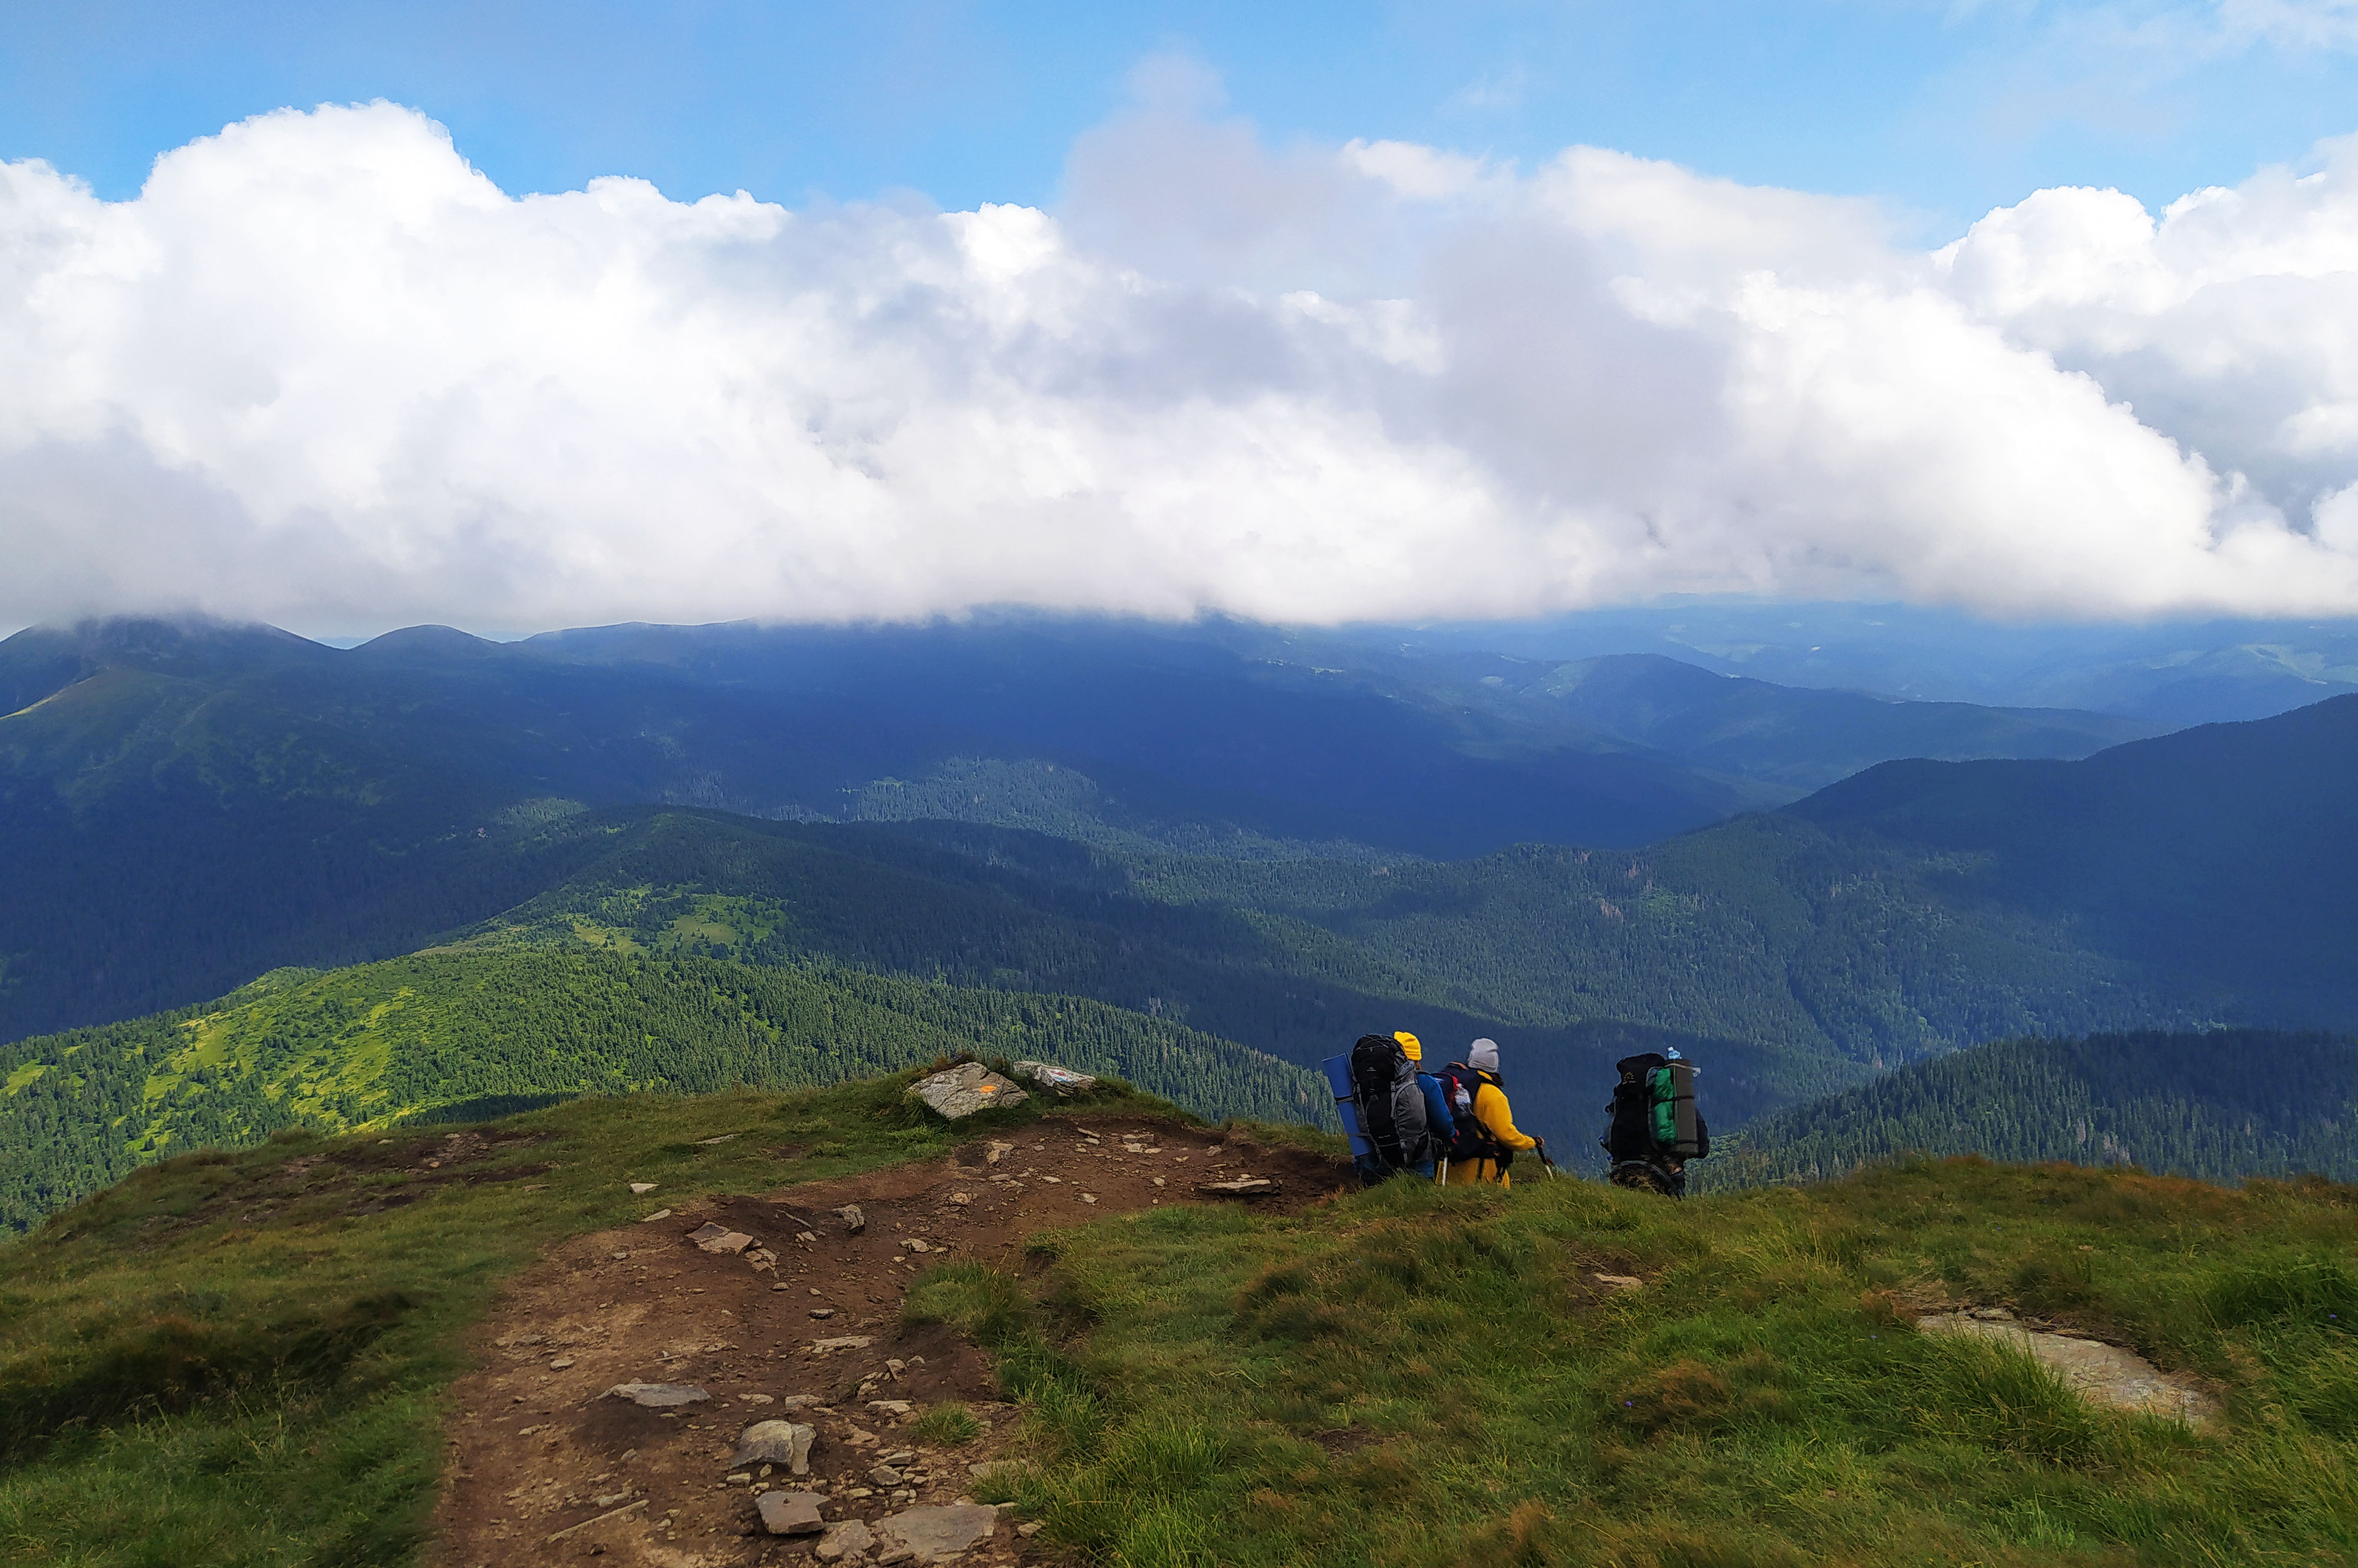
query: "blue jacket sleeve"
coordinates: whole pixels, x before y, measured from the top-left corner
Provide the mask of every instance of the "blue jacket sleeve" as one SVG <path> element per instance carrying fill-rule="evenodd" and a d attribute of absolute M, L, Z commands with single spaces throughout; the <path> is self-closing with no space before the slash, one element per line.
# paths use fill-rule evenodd
<path fill-rule="evenodd" d="M 1446 1098 L 1437 1079 L 1431 1076 L 1419 1074 L 1418 1082 L 1425 1101 L 1429 1129 L 1433 1135 L 1444 1142 L 1454 1142 L 1455 1135 L 1455 1121 L 1448 1106 Z"/>

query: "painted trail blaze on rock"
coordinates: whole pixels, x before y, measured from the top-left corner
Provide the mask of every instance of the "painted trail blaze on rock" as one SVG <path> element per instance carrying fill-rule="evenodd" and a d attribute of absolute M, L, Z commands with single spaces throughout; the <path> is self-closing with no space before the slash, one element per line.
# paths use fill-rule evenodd
<path fill-rule="evenodd" d="M 993 1107 L 1022 1104 L 1030 1098 L 1015 1082 L 975 1062 L 920 1080 L 909 1092 L 946 1119 L 956 1120 Z"/>

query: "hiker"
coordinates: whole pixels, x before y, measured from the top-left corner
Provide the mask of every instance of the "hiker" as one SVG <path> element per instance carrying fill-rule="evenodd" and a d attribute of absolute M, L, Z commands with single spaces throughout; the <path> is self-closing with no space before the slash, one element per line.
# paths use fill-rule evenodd
<path fill-rule="evenodd" d="M 1393 1033 L 1408 1061 L 1416 1071 L 1416 1083 L 1422 1093 L 1426 1108 L 1426 1127 L 1433 1156 L 1418 1165 L 1410 1167 L 1415 1173 L 1433 1178 L 1440 1159 L 1445 1159 L 1456 1138 L 1454 1119 L 1444 1090 L 1438 1078 L 1421 1070 L 1422 1043 L 1414 1034 L 1401 1030 Z"/>
<path fill-rule="evenodd" d="M 1693 1087 L 1697 1070 L 1673 1049 L 1668 1056 L 1648 1051 L 1617 1062 L 1617 1084 L 1606 1108 L 1612 1119 L 1600 1141 L 1611 1163 L 1606 1179 L 1614 1184 L 1680 1199 L 1685 1195 L 1685 1163 L 1709 1155 L 1709 1130 L 1697 1108 Z"/>
<path fill-rule="evenodd" d="M 1511 1186 L 1508 1168 L 1517 1152 L 1536 1151 L 1543 1164 L 1548 1161 L 1541 1142 L 1516 1128 L 1498 1072 L 1499 1054 L 1496 1042 L 1485 1037 L 1473 1041 L 1466 1062 L 1448 1064 L 1441 1078 L 1453 1119 L 1456 1138 L 1448 1156 L 1447 1184 L 1487 1183 Z"/>
<path fill-rule="evenodd" d="M 1349 1053 L 1325 1062 L 1351 1145 L 1355 1167 L 1364 1184 L 1371 1185 L 1406 1172 L 1431 1173 L 1436 1151 L 1428 1130 L 1427 1102 L 1402 1040 L 1413 1036 L 1370 1034 L 1360 1037 Z"/>

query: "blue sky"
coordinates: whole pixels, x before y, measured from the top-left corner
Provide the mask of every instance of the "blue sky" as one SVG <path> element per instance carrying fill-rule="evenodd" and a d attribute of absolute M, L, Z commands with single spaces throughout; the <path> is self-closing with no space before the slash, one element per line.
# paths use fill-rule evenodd
<path fill-rule="evenodd" d="M 1155 52 L 1192 53 L 1225 80 L 1229 103 L 1274 142 L 1401 138 L 1533 164 L 1573 142 L 1609 146 L 1752 183 L 1882 198 L 1924 239 L 1945 238 L 1986 210 L 2048 184 L 2115 185 L 2154 206 L 2203 184 L 2234 184 L 2263 163 L 2302 159 L 2316 139 L 2358 129 L 2358 16 L 2335 1 L 2066 5 L 2016 0 L 1786 0 L 1783 4 L 1482 0 L 1443 5 L 1297 4 L 1031 5 L 882 0 L 856 5 L 665 4 L 274 5 L 9 2 L 0 7 L 0 158 L 42 157 L 114 199 L 134 193 L 157 154 L 269 108 L 391 98 L 449 125 L 460 151 L 509 191 L 576 189 L 597 174 L 639 174 L 677 198 L 741 189 L 789 204 L 912 189 L 953 210 L 989 200 L 1052 203 L 1074 138 L 1123 103 L 1127 72 Z"/>

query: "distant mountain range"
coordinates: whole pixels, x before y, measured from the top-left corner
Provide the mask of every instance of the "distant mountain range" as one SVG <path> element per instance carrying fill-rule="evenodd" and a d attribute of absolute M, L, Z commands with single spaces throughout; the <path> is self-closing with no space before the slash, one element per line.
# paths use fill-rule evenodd
<path fill-rule="evenodd" d="M 1727 1126 L 1994 1038 L 2206 1027 L 2358 1028 L 2358 841 L 2343 783 L 2358 764 L 2358 698 L 2105 746 L 2133 726 L 2100 717 L 1788 689 L 1641 654 L 1560 663 L 1407 648 L 1342 662 L 1333 640 L 1224 623 L 1187 629 L 1029 621 L 910 629 L 607 628 L 500 645 L 427 627 L 340 651 L 262 628 L 119 622 L 0 643 L 0 1065 L 58 1088 L 68 1031 L 203 1004 L 286 965 L 322 970 L 454 945 L 465 967 L 513 950 L 892 977 L 993 993 L 1084 998 L 1146 1028 L 1191 1030 L 1298 1073 L 1369 1028 L 1412 1028 L 1448 1054 L 1479 1033 L 1506 1043 L 1520 1115 L 1553 1140 L 1585 1140 L 1614 1055 L 1672 1043 L 1709 1064 L 1714 1119 Z M 572 1087 L 571 1067 L 509 1055 L 498 1093 Z M 1798 801 L 1814 771 L 1872 764 Z"/>

